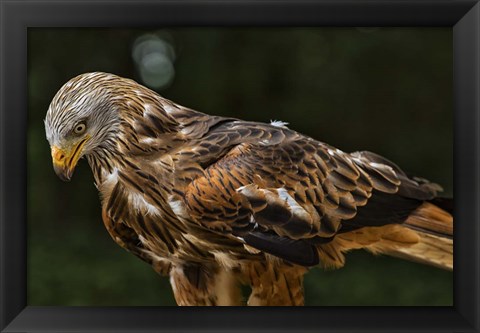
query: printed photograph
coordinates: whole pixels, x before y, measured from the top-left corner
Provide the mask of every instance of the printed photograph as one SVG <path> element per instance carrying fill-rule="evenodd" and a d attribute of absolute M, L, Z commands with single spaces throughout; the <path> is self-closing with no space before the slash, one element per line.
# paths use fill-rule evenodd
<path fill-rule="evenodd" d="M 153 29 L 28 28 L 28 268 L 28 305 L 41 306 L 453 306 L 453 51 L 452 28 L 350 27 L 240 28 L 169 27 Z"/>

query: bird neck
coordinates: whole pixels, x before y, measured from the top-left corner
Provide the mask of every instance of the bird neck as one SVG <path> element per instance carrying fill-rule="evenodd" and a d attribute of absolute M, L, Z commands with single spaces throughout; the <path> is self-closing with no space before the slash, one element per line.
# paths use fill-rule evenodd
<path fill-rule="evenodd" d="M 119 150 L 115 147 L 106 148 L 102 148 L 104 147 L 96 149 L 91 153 L 86 156 L 88 162 L 92 171 L 94 177 L 95 183 L 97 186 L 103 183 L 106 175 L 111 174 L 119 165 L 118 158 L 119 154 Z"/>
<path fill-rule="evenodd" d="M 151 174 L 147 178 L 156 177 L 162 186 L 173 187 L 171 183 L 175 163 L 172 157 L 186 142 L 185 136 L 179 133 L 158 133 L 153 136 L 147 136 L 143 134 L 139 134 L 135 129 L 138 125 L 132 126 L 129 125 L 120 127 L 113 144 L 100 146 L 87 156 L 97 187 L 103 183 L 109 176 L 119 170 L 123 172 L 131 172 L 142 175 Z"/>

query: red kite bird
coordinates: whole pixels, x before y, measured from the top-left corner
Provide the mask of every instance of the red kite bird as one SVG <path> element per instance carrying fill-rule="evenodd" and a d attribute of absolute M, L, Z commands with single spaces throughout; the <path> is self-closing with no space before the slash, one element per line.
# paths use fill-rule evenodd
<path fill-rule="evenodd" d="M 408 176 L 394 163 L 372 152 L 347 153 L 287 128 L 283 122 L 261 123 L 208 115 L 180 106 L 131 80 L 105 73 L 87 73 L 73 78 L 63 86 L 53 98 L 45 119 L 46 135 L 50 144 L 55 172 L 63 181 L 71 178 L 79 158 L 86 156 L 102 198 L 103 221 L 112 238 L 121 246 L 153 266 L 158 273 L 169 276 L 178 305 L 240 305 L 242 301 L 239 285 L 248 284 L 252 290 L 247 305 L 303 305 L 303 276 L 311 266 L 342 267 L 345 261 L 343 253 L 353 249 L 365 249 L 375 253 L 387 254 L 452 270 L 453 234 L 452 201 L 436 197 L 441 187 L 422 178 Z"/>

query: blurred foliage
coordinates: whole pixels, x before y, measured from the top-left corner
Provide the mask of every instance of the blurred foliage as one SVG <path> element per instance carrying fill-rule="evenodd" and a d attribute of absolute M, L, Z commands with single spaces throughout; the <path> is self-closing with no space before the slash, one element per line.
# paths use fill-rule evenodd
<path fill-rule="evenodd" d="M 160 94 L 181 104 L 208 113 L 260 121 L 279 120 L 290 122 L 290 127 L 346 151 L 371 150 L 390 158 L 407 171 L 442 184 L 448 196 L 452 194 L 453 182 L 452 30 L 447 28 L 181 28 L 156 30 L 96 29 L 61 29 L 31 28 L 28 32 L 29 123 L 28 128 L 28 305 L 174 305 L 168 279 L 157 276 L 150 267 L 116 245 L 103 226 L 98 195 L 87 163 L 81 161 L 71 183 L 63 183 L 53 174 L 49 149 L 44 133 L 43 120 L 50 101 L 60 86 L 73 76 L 90 71 L 104 71 L 131 78 L 158 89 Z M 335 271 L 311 270 L 306 279 L 306 305 L 453 305 L 453 275 L 449 272 L 387 257 L 378 257 L 358 251 L 347 255 L 347 267 Z M 166 43 L 135 52 L 145 35 L 157 37 Z M 163 48 L 169 57 L 154 55 L 143 61 L 138 56 L 161 52 Z M 168 73 L 169 79 L 155 81 L 155 73 Z M 154 67 L 166 63 L 167 68 Z"/>

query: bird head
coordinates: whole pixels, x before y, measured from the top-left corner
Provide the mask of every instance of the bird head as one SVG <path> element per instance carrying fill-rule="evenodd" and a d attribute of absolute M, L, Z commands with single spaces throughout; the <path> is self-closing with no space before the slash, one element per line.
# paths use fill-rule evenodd
<path fill-rule="evenodd" d="M 48 109 L 45 120 L 46 137 L 50 145 L 54 170 L 61 180 L 69 181 L 80 158 L 93 152 L 99 147 L 104 147 L 110 143 L 109 137 L 114 136 L 119 123 L 118 109 L 114 103 L 115 99 L 111 88 L 113 83 L 121 78 L 111 74 L 97 72 L 82 74 L 72 79 L 62 86 L 53 99 Z"/>

